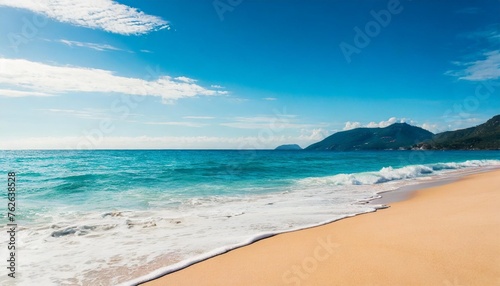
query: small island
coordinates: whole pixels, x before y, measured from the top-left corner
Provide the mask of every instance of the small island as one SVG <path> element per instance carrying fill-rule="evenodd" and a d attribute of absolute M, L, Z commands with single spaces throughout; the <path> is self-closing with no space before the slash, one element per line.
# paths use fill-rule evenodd
<path fill-rule="evenodd" d="M 295 144 L 283 144 L 285 145 L 281 145 L 275 148 L 274 150 L 279 150 L 283 151 L 284 150 L 288 151 L 293 150 L 302 150 L 302 149 L 299 145 Z"/>

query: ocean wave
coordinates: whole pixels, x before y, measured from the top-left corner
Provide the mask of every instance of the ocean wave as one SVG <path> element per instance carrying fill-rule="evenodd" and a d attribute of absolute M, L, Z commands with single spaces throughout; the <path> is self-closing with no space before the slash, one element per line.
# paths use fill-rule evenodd
<path fill-rule="evenodd" d="M 470 160 L 463 162 L 438 163 L 422 165 L 411 165 L 399 168 L 385 167 L 376 172 L 368 172 L 345 174 L 340 174 L 332 176 L 322 177 L 312 177 L 299 180 L 298 183 L 309 186 L 317 186 L 332 185 L 336 186 L 349 185 L 370 185 L 383 183 L 391 181 L 409 179 L 436 174 L 441 171 L 462 169 L 467 168 L 494 166 L 500 166 L 500 160 Z"/>
<path fill-rule="evenodd" d="M 118 225 L 114 224 L 107 224 L 103 225 L 85 225 L 65 227 L 60 229 L 57 228 L 61 227 L 57 225 L 54 225 L 50 228 L 54 228 L 58 230 L 52 232 L 50 236 L 55 238 L 62 237 L 69 235 L 75 235 L 79 236 L 86 235 L 93 231 L 107 231 L 112 229 L 116 227 Z"/>

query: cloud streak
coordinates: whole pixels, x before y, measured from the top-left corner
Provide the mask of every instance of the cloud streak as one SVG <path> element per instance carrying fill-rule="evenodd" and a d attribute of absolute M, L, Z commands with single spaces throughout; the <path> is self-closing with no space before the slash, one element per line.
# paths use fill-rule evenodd
<path fill-rule="evenodd" d="M 20 59 L 10 59 L 0 58 L 0 86 L 4 90 L 0 95 L 11 97 L 28 96 L 42 96 L 63 94 L 79 92 L 84 93 L 113 93 L 142 96 L 154 96 L 161 97 L 164 103 L 169 103 L 178 99 L 199 96 L 213 96 L 225 94 L 225 92 L 205 88 L 195 83 L 195 80 L 184 77 L 173 78 L 169 76 L 162 76 L 154 80 L 117 76 L 112 71 L 90 68 L 52 65 Z"/>
<path fill-rule="evenodd" d="M 279 115 L 274 117 L 272 116 L 243 117 L 238 117 L 234 118 L 232 122 L 221 123 L 220 125 L 222 126 L 241 129 L 266 129 L 270 128 L 277 129 L 286 129 L 305 128 L 309 128 L 318 127 L 318 125 L 308 124 L 296 123 L 294 119 L 295 115 Z"/>
<path fill-rule="evenodd" d="M 189 127 L 198 128 L 203 127 L 209 125 L 207 124 L 200 123 L 185 121 L 172 121 L 170 122 L 146 122 L 143 124 L 152 125 L 159 125 L 176 126 Z"/>
<path fill-rule="evenodd" d="M 312 143 L 311 138 L 304 138 L 304 136 L 273 136 L 264 138 L 257 136 L 225 137 L 209 136 L 139 136 L 135 137 L 129 136 L 107 136 L 101 138 L 96 144 L 92 144 L 91 147 L 97 149 L 243 149 L 273 149 L 277 146 L 293 142 L 303 146 L 307 146 Z M 80 146 L 88 146 L 82 143 L 89 142 L 89 138 L 82 136 L 50 137 L 32 137 L 0 140 L 0 150 L 46 149 L 76 149 Z"/>
<path fill-rule="evenodd" d="M 99 51 L 125 51 L 121 49 L 107 44 L 101 44 L 85 42 L 74 41 L 62 39 L 61 39 L 56 42 L 62 43 L 68 46 L 73 47 L 80 47 L 87 48 Z"/>
<path fill-rule="evenodd" d="M 25 9 L 38 13 L 60 22 L 67 23 L 77 26 L 95 29 L 100 29 L 108 32 L 125 35 L 137 35 L 146 34 L 158 30 L 169 28 L 168 22 L 159 17 L 146 14 L 135 8 L 124 5 L 111 0 L 76 1 L 70 0 L 0 0 L 0 6 L 4 6 Z"/>
<path fill-rule="evenodd" d="M 489 52 L 483 54 L 483 59 L 471 62 L 463 63 L 457 63 L 467 67 L 463 70 L 459 71 L 450 71 L 446 74 L 457 76 L 462 80 L 475 81 L 479 81 L 492 80 L 500 78 L 500 50 L 496 50 Z"/>
<path fill-rule="evenodd" d="M 472 61 L 457 61 L 451 62 L 459 68 L 446 71 L 444 75 L 454 76 L 461 80 L 474 81 L 480 81 L 495 80 L 500 78 L 500 51 L 499 47 L 500 41 L 500 33 L 498 30 L 500 26 L 496 24 L 479 31 L 466 34 L 465 37 L 471 40 L 487 43 L 488 47 L 479 53 L 472 55 L 472 58 L 477 59 Z"/>
<path fill-rule="evenodd" d="M 53 95 L 41 92 L 32 91 L 14 90 L 4 89 L 0 89 L 0 96 L 9 97 L 20 97 L 35 96 L 44 97 L 48 96 L 52 96 Z"/>
<path fill-rule="evenodd" d="M 215 117 L 209 116 L 185 116 L 182 118 L 187 119 L 193 119 L 206 120 L 215 119 Z"/>

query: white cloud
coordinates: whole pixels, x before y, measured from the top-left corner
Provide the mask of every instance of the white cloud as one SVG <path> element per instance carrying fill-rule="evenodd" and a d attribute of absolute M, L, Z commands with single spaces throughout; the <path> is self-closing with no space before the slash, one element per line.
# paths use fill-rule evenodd
<path fill-rule="evenodd" d="M 197 81 L 195 80 L 187 77 L 181 76 L 180 77 L 176 77 L 175 80 L 181 81 L 187 83 L 193 83 Z"/>
<path fill-rule="evenodd" d="M 189 127 L 193 127 L 197 128 L 206 126 L 209 124 L 205 124 L 193 122 L 176 121 L 174 122 L 146 122 L 143 124 L 154 125 L 161 125 L 178 126 Z"/>
<path fill-rule="evenodd" d="M 229 93 L 229 92 L 225 90 L 221 90 L 221 89 L 225 89 L 225 87 L 220 85 L 211 85 L 210 88 L 218 90 L 218 94 L 224 95 L 228 95 Z M 246 99 L 232 98 L 239 102 L 246 101 L 247 101 Z"/>
<path fill-rule="evenodd" d="M 85 108 L 80 110 L 70 109 L 62 109 L 51 108 L 47 109 L 35 109 L 44 112 L 48 114 L 58 114 L 66 116 L 77 117 L 77 118 L 95 120 L 106 119 L 110 119 L 113 117 L 108 114 L 106 110 L 95 109 Z M 130 116 L 137 116 L 137 114 L 127 114 Z"/>
<path fill-rule="evenodd" d="M 425 123 L 421 125 L 421 128 L 425 129 L 433 133 L 438 133 L 444 131 L 444 129 L 437 124 L 429 123 Z"/>
<path fill-rule="evenodd" d="M 220 91 L 208 89 L 194 83 L 194 80 L 184 77 L 173 78 L 168 76 L 162 76 L 155 80 L 145 80 L 138 78 L 134 78 L 118 76 L 111 71 L 91 68 L 51 65 L 20 59 L 10 59 L 0 58 L 0 66 L 4 66 L 0 71 L 0 85 L 3 85 L 4 96 L 46 96 L 46 94 L 60 94 L 78 92 L 117 93 L 142 96 L 158 96 L 166 103 L 182 98 L 201 96 L 209 96 L 222 95 Z"/>
<path fill-rule="evenodd" d="M 463 63 L 459 64 L 467 67 L 463 70 L 457 71 L 450 71 L 446 74 L 457 76 L 459 77 L 459 79 L 471 81 L 477 81 L 492 80 L 500 78 L 500 50 L 495 50 L 483 54 L 483 59 L 471 62 Z"/>
<path fill-rule="evenodd" d="M 343 130 L 349 130 L 357 128 L 362 127 L 362 124 L 359 122 L 355 122 L 347 121 L 344 126 Z"/>
<path fill-rule="evenodd" d="M 168 22 L 159 17 L 146 14 L 134 8 L 109 0 L 76 1 L 72 0 L 0 0 L 0 6 L 5 6 L 26 9 L 36 13 L 44 15 L 57 21 L 83 27 L 95 29 L 100 29 L 109 32 L 125 35 L 134 35 L 145 34 L 159 29 L 169 28 Z"/>
<path fill-rule="evenodd" d="M 317 127 L 318 125 L 309 124 L 305 124 L 295 123 L 293 119 L 296 116 L 292 115 L 287 115 L 282 114 L 274 116 L 268 116 L 246 117 L 235 117 L 233 122 L 223 123 L 219 125 L 223 126 L 241 129 L 267 129 L 278 130 L 292 128 L 306 128 Z"/>
<path fill-rule="evenodd" d="M 213 119 L 216 117 L 206 116 L 185 116 L 182 118 L 187 119 L 198 119 L 202 120 L 207 119 Z"/>
<path fill-rule="evenodd" d="M 312 142 L 299 137 L 291 136 L 272 136 L 268 137 L 256 136 L 234 137 L 196 136 L 180 136 L 176 137 L 172 136 L 158 137 L 141 136 L 137 137 L 115 137 L 107 136 L 101 137 L 70 136 L 66 137 L 34 137 L 15 139 L 5 139 L 0 140 L 0 150 L 23 149 L 273 149 L 278 146 L 284 144 L 295 143 L 305 147 Z"/>
<path fill-rule="evenodd" d="M 92 49 L 99 51 L 125 51 L 123 50 L 118 48 L 107 44 L 101 44 L 85 42 L 72 41 L 70 40 L 61 39 L 56 42 L 58 42 L 62 43 L 71 47 L 75 46 L 76 47 L 80 47 Z"/>
<path fill-rule="evenodd" d="M 500 49 L 498 48 L 500 43 L 500 31 L 499 33 L 500 25 L 498 24 L 488 26 L 483 29 L 476 31 L 459 35 L 460 36 L 475 42 L 479 42 L 490 46 L 478 54 L 468 55 L 468 58 L 477 59 L 472 61 L 469 60 L 465 61 L 454 61 L 451 63 L 459 68 L 446 71 L 445 75 L 454 76 L 462 80 L 473 81 L 479 81 L 494 80 L 500 78 Z"/>
<path fill-rule="evenodd" d="M 263 98 L 263 100 L 270 101 L 276 101 L 277 99 L 278 98 L 270 97 L 266 97 L 268 98 Z"/>
<path fill-rule="evenodd" d="M 497 43 L 500 38 L 500 24 L 492 24 L 483 28 L 472 32 L 468 32 L 461 34 L 457 35 L 460 37 L 475 41 L 475 42 L 479 41 L 483 41 L 485 40 L 491 44 L 493 44 Z"/>
<path fill-rule="evenodd" d="M 349 130 L 362 127 L 377 128 L 381 128 L 389 126 L 395 123 L 400 123 L 407 122 L 414 123 L 413 121 L 404 119 L 399 119 L 395 117 L 392 117 L 387 120 L 378 122 L 371 122 L 365 125 L 364 125 L 359 122 L 355 122 L 347 121 L 344 126 L 343 130 Z"/>
<path fill-rule="evenodd" d="M 436 126 L 436 131 L 439 132 L 450 131 L 472 127 L 484 123 L 487 119 L 482 118 L 472 117 L 474 115 L 470 114 L 466 116 L 448 116 L 443 118 L 444 120 L 443 124 L 435 124 Z"/>
<path fill-rule="evenodd" d="M 54 96 L 51 94 L 44 93 L 42 92 L 30 91 L 16 90 L 0 89 L 0 98 L 1 96 L 8 97 L 17 97 L 36 96 L 42 97 L 47 96 Z M 1 71 L 0 69 L 0 73 L 1 75 Z"/>
<path fill-rule="evenodd" d="M 476 118 L 459 118 L 461 117 L 453 118 L 444 118 L 445 124 L 441 123 L 426 122 L 421 124 L 411 119 L 391 117 L 387 120 L 378 122 L 371 122 L 367 124 L 363 124 L 359 122 L 346 122 L 343 130 L 349 130 L 362 127 L 376 128 L 377 127 L 381 128 L 386 127 L 395 123 L 405 123 L 425 129 L 433 133 L 438 133 L 451 130 L 455 130 L 463 128 L 467 128 L 473 126 L 483 123 L 485 120 L 480 119 Z"/>
<path fill-rule="evenodd" d="M 313 129 L 305 129 L 301 130 L 301 134 L 302 133 L 299 137 L 302 141 L 310 142 L 309 144 L 322 140 L 328 136 L 329 134 L 328 130 L 321 128 L 317 128 Z"/>
<path fill-rule="evenodd" d="M 383 128 L 391 125 L 395 123 L 401 123 L 406 121 L 403 119 L 397 119 L 396 117 L 392 117 L 385 121 L 381 121 L 377 123 L 375 122 L 370 122 L 366 127 L 374 128 L 375 127 Z"/>
<path fill-rule="evenodd" d="M 249 99 L 245 98 L 235 97 L 229 96 L 225 99 L 230 102 L 239 104 L 249 101 Z M 224 93 L 227 94 L 227 93 L 228 92 Z"/>

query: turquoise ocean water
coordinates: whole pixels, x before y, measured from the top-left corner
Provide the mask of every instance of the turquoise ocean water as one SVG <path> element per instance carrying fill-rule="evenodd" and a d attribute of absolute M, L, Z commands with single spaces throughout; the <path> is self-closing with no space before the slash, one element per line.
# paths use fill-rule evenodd
<path fill-rule="evenodd" d="M 6 184 L 7 172 L 17 172 L 17 193 L 18 253 L 20 261 L 18 285 L 88 285 L 111 285 L 126 283 L 162 267 L 156 274 L 163 273 L 267 235 L 335 220 L 347 216 L 374 210 L 375 206 L 359 202 L 378 195 L 377 193 L 449 176 L 458 176 L 464 172 L 500 167 L 500 151 L 396 151 L 362 152 L 254 151 L 183 151 L 179 150 L 121 151 L 0 151 L 0 165 Z M 5 210 L 0 216 L 5 223 L 0 228 L 5 233 L 7 220 Z M 0 284 L 8 286 L 8 279 L 4 274 L 0 279 Z M 7 257 L 7 250 L 1 248 L 2 257 Z M 5 191 L 2 197 L 6 208 L 7 196 Z M 5 234 L 0 240 L 8 241 Z"/>

